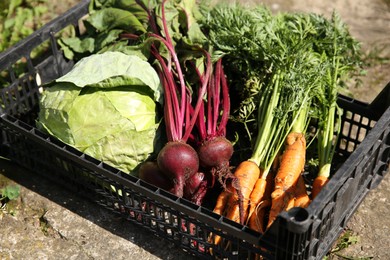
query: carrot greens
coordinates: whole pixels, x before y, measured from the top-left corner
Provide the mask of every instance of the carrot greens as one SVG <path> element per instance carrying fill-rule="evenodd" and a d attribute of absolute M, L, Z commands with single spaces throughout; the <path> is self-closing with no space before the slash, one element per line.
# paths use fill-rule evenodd
<path fill-rule="evenodd" d="M 344 80 L 352 75 L 359 72 L 362 65 L 359 43 L 354 39 L 350 35 L 347 27 L 341 20 L 337 13 L 333 13 L 330 21 L 316 16 L 314 21 L 319 29 L 322 29 L 321 34 L 326 35 L 327 42 L 317 37 L 315 40 L 315 46 L 322 55 L 322 59 L 325 66 L 325 75 L 319 83 L 315 93 L 315 100 L 318 123 L 318 143 L 317 147 L 318 153 L 318 167 L 319 169 L 317 178 L 313 181 L 312 199 L 318 194 L 321 189 L 327 182 L 330 176 L 332 161 L 336 147 L 338 137 L 341 130 L 341 118 L 342 112 L 337 103 L 338 93 L 342 92 L 342 88 L 345 87 Z"/>
<path fill-rule="evenodd" d="M 319 15 L 300 13 L 281 13 L 273 15 L 265 6 L 257 6 L 251 9 L 237 4 L 232 5 L 220 4 L 210 10 L 203 23 L 205 30 L 209 33 L 211 42 L 224 58 L 227 72 L 232 74 L 231 86 L 240 97 L 241 102 L 235 105 L 233 112 L 235 120 L 241 122 L 248 136 L 252 136 L 252 153 L 248 160 L 255 163 L 262 171 L 259 178 L 265 181 L 275 162 L 282 156 L 279 165 L 273 174 L 276 174 L 274 191 L 271 196 L 272 202 L 268 227 L 278 213 L 294 205 L 294 189 L 304 170 L 306 151 L 306 142 L 309 137 L 307 130 L 309 123 L 313 120 L 319 121 L 318 132 L 320 161 L 326 169 L 335 148 L 333 141 L 337 108 L 336 102 L 341 78 L 349 72 L 356 71 L 359 64 L 359 54 L 358 47 L 335 14 L 330 21 Z M 290 146 L 297 140 L 302 144 L 300 149 L 300 156 L 295 152 L 285 155 Z M 245 201 L 262 201 L 264 189 L 257 194 L 241 198 Z M 293 157 L 300 162 L 296 169 L 290 169 L 295 162 L 291 161 Z M 240 222 L 245 221 L 246 212 L 240 212 Z M 247 185 L 239 180 L 240 187 Z M 341 60 L 341 55 L 345 55 L 345 60 Z M 328 145 L 331 141 L 333 146 Z"/>

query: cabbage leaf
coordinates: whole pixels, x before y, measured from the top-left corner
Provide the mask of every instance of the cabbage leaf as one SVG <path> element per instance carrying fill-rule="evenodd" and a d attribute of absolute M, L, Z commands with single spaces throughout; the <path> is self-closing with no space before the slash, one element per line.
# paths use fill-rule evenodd
<path fill-rule="evenodd" d="M 160 139 L 159 126 L 161 119 L 158 106 L 163 102 L 162 88 L 157 73 L 148 62 L 135 55 L 129 55 L 119 52 L 106 52 L 101 54 L 94 54 L 79 61 L 70 72 L 47 85 L 40 98 L 40 109 L 37 121 L 37 127 L 64 142 L 91 156 L 125 172 L 135 174 L 134 169 L 143 161 L 155 153 Z"/>

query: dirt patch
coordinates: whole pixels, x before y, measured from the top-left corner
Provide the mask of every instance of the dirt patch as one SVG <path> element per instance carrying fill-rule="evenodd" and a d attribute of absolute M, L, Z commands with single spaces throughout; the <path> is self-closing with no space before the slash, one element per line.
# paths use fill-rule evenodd
<path fill-rule="evenodd" d="M 123 259 L 194 259 L 170 242 L 157 237 L 142 227 L 135 225 L 115 214 L 81 196 L 81 194 L 73 193 L 61 186 L 45 179 L 41 175 L 33 174 L 28 170 L 18 166 L 4 159 L 0 159 L 0 186 L 16 185 L 20 186 L 20 195 L 17 200 L 7 202 L 7 206 L 0 209 L 0 260 L 23 259 Z"/>

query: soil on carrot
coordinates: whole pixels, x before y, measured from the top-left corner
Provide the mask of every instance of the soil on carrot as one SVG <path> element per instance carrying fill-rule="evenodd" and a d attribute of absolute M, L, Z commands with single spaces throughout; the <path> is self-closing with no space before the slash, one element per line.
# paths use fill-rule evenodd
<path fill-rule="evenodd" d="M 120 259 L 130 256 L 145 259 L 188 259 L 188 255 L 165 242 L 152 236 L 143 229 L 133 225 L 124 227 L 123 221 L 97 207 L 87 205 L 72 194 L 35 177 L 27 181 L 20 178 L 29 178 L 28 169 L 23 169 L 24 174 L 19 174 L 21 168 L 1 158 L 0 163 L 0 188 L 9 184 L 21 186 L 21 192 L 18 198 L 7 203 L 7 208 L 0 202 L 0 259 L 28 259 L 39 258 L 56 259 L 60 258 L 95 259 L 115 258 Z M 274 11 L 300 11 L 320 13 L 329 16 L 333 11 L 337 11 L 345 23 L 349 25 L 352 34 L 362 43 L 362 47 L 366 54 L 368 64 L 366 76 L 362 78 L 362 83 L 359 87 L 349 86 L 349 95 L 360 101 L 371 102 L 390 80 L 390 0 L 338 0 L 330 1 L 312 0 L 245 0 L 249 4 L 264 2 Z M 390 174 L 387 174 L 379 186 L 371 190 L 347 224 L 346 232 L 334 245 L 332 251 L 326 258 L 330 259 L 390 259 L 390 222 L 389 218 L 390 184 Z M 80 1 L 68 0 L 66 1 L 46 1 L 50 11 L 59 14 Z M 72 213 L 84 219 L 80 222 Z M 25 252 L 31 252 L 28 256 Z"/>

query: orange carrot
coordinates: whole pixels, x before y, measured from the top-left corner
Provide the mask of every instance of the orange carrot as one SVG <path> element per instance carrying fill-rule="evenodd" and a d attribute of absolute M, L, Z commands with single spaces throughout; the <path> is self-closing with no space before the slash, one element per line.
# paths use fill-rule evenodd
<path fill-rule="evenodd" d="M 267 223 L 268 214 L 271 204 L 271 195 L 274 185 L 274 170 L 272 170 L 267 174 L 266 181 L 266 185 L 263 197 L 263 199 L 256 207 L 255 211 L 248 220 L 249 222 L 248 226 L 252 229 L 262 234 L 265 232 Z M 254 259 L 263 259 L 262 255 L 256 254 L 255 255 Z"/>
<path fill-rule="evenodd" d="M 264 196 L 268 198 L 264 200 L 263 200 L 258 204 L 257 205 L 255 210 L 251 216 L 248 221 L 248 226 L 252 229 L 262 234 L 265 232 L 266 228 L 267 221 L 266 220 L 267 214 L 271 205 L 271 201 L 268 197 L 270 196 Z M 263 259 L 262 255 L 256 254 L 255 255 L 254 259 Z M 260 246 L 257 247 L 261 248 Z"/>
<path fill-rule="evenodd" d="M 233 193 L 233 191 L 231 183 L 229 183 L 224 191 L 221 192 L 218 197 L 213 212 L 220 215 L 224 215 L 227 207 L 227 203 L 230 197 Z M 214 236 L 212 233 L 211 233 L 208 240 L 209 240 L 210 243 L 219 244 L 221 240 L 221 237 L 217 235 Z"/>
<path fill-rule="evenodd" d="M 301 174 L 297 182 L 294 193 L 295 194 L 295 198 L 294 207 L 299 207 L 306 208 L 310 203 L 310 198 L 307 192 L 306 185 L 305 187 L 305 182 L 302 175 Z"/>
<path fill-rule="evenodd" d="M 329 180 L 328 177 L 324 176 L 318 175 L 314 180 L 312 188 L 311 196 L 313 200 L 314 199 L 325 185 L 327 184 Z"/>
<path fill-rule="evenodd" d="M 264 222 L 265 224 L 265 217 L 267 210 L 271 204 L 271 195 L 274 185 L 274 180 L 273 182 L 274 176 L 272 169 L 267 175 L 266 180 L 263 179 L 264 176 L 256 182 L 256 185 L 251 195 L 251 202 L 250 209 L 248 215 L 247 222 L 249 227 L 261 233 L 265 232 Z M 257 195 L 258 199 L 254 199 Z"/>
<path fill-rule="evenodd" d="M 229 198 L 232 193 L 231 185 L 227 185 L 227 186 L 226 190 L 222 191 L 219 195 L 217 199 L 216 204 L 214 208 L 213 212 L 220 215 L 223 215 Z"/>
<path fill-rule="evenodd" d="M 287 211 L 292 208 L 294 207 L 295 203 L 295 201 L 294 192 L 290 193 L 289 192 L 288 196 L 285 197 L 288 197 L 288 201 L 286 203 L 285 209 L 283 210 Z M 295 189 L 294 187 L 293 190 Z"/>
<path fill-rule="evenodd" d="M 256 182 L 256 183 L 252 192 L 250 195 L 250 199 L 249 212 L 245 218 L 245 219 L 248 218 L 249 219 L 254 212 L 258 204 L 264 199 L 264 195 L 267 183 L 265 179 L 261 178 L 259 178 Z"/>
<path fill-rule="evenodd" d="M 245 212 L 247 211 L 250 199 L 250 195 L 260 175 L 260 170 L 257 164 L 253 162 L 248 160 L 240 163 L 236 169 L 234 174 L 238 185 L 234 187 L 235 191 L 229 198 L 227 205 L 228 209 L 227 210 L 226 217 L 234 221 L 244 224 L 245 220 Z M 242 203 L 242 207 L 238 206 L 241 201 Z"/>
<path fill-rule="evenodd" d="M 235 177 L 225 190 L 218 196 L 216 204 L 213 211 L 214 212 L 239 223 L 243 224 L 246 213 L 249 203 L 251 194 L 256 182 L 259 178 L 260 174 L 260 170 L 257 164 L 249 160 L 241 162 L 235 171 L 234 175 Z M 210 234 L 209 241 L 213 240 L 214 244 L 219 244 L 221 240 L 220 236 L 215 235 L 213 239 L 212 238 L 213 234 Z"/>
<path fill-rule="evenodd" d="M 265 219 L 265 215 L 267 210 L 270 206 L 272 201 L 268 200 L 264 200 L 257 204 L 255 208 L 253 213 L 249 218 L 248 222 L 248 226 L 252 229 L 262 234 L 263 233 L 265 232 L 265 227 L 264 223 Z"/>
<path fill-rule="evenodd" d="M 287 136 L 286 141 L 286 145 L 278 171 L 275 177 L 275 188 L 271 195 L 272 202 L 268 224 L 268 228 L 272 224 L 276 217 L 281 211 L 286 210 L 290 200 L 294 196 L 293 191 L 299 177 L 304 168 L 305 162 L 306 146 L 306 142 L 304 134 L 300 133 L 292 132 Z"/>

